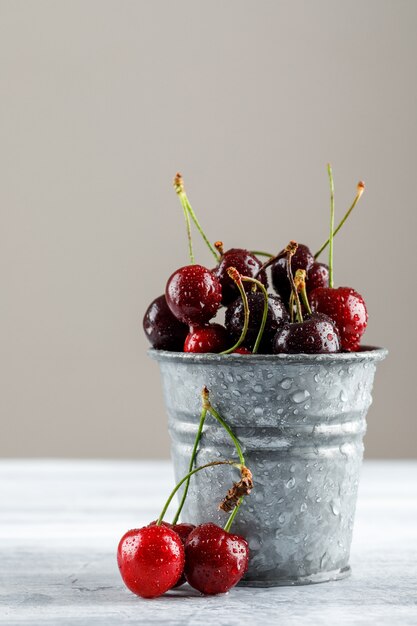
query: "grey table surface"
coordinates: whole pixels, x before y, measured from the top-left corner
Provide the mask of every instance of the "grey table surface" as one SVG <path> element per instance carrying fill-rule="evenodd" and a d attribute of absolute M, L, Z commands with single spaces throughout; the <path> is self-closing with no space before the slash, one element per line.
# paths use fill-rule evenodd
<path fill-rule="evenodd" d="M 236 588 L 222 596 L 204 597 L 187 587 L 154 600 L 142 600 L 123 587 L 115 561 L 115 551 L 120 536 L 129 528 L 144 525 L 156 517 L 172 484 L 172 468 L 168 462 L 152 462 L 7 460 L 0 462 L 0 624 L 90 625 L 161 624 L 242 626 L 255 623 L 288 625 L 357 624 L 402 625 L 417 624 L 417 462 L 365 462 L 362 474 L 351 558 L 352 576 L 346 580 L 309 586 L 268 589 Z"/>

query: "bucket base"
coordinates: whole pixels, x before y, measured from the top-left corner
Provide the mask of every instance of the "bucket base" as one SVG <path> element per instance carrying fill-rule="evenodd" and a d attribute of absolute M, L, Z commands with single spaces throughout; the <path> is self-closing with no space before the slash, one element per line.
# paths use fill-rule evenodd
<path fill-rule="evenodd" d="M 260 588 L 284 586 L 307 585 L 339 580 L 346 578 L 351 575 L 351 568 L 349 565 L 340 569 L 317 573 L 306 576 L 301 576 L 296 578 L 272 580 L 256 580 L 244 579 L 239 582 L 238 586 L 256 587 Z"/>

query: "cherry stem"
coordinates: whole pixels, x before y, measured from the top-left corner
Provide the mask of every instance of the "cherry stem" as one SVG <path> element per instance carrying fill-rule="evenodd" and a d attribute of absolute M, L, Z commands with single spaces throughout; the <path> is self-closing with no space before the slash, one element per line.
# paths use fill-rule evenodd
<path fill-rule="evenodd" d="M 332 168 L 329 162 L 327 166 L 329 179 L 330 189 L 330 225 L 329 248 L 329 287 L 332 288 L 334 287 L 333 267 L 333 242 L 334 220 L 334 184 Z"/>
<path fill-rule="evenodd" d="M 268 294 L 266 289 L 262 283 L 256 279 L 244 276 L 241 277 L 243 282 L 249 282 L 258 287 L 262 291 L 264 298 L 264 305 L 262 318 L 261 323 L 252 353 L 256 354 L 259 348 L 262 338 L 266 324 L 268 312 Z"/>
<path fill-rule="evenodd" d="M 302 323 L 303 319 L 301 305 L 297 289 L 295 285 L 292 270 L 291 263 L 292 257 L 295 253 L 298 247 L 298 244 L 292 240 L 285 249 L 286 254 L 287 258 L 287 274 L 291 287 L 291 295 L 293 296 L 293 300 L 295 300 L 297 316 L 297 321 Z M 290 305 L 292 305 L 291 298 L 290 296 Z"/>
<path fill-rule="evenodd" d="M 336 228 L 333 232 L 333 238 L 337 234 L 344 224 L 355 207 L 357 203 L 361 197 L 365 189 L 365 183 L 362 181 L 360 181 L 357 186 L 357 193 L 353 202 L 351 206 L 346 213 Z M 331 238 L 328 238 L 318 251 L 315 253 L 314 257 L 316 260 L 329 244 Z"/>
<path fill-rule="evenodd" d="M 185 191 L 183 179 L 181 174 L 177 173 L 174 179 L 174 186 L 175 190 L 179 197 L 182 205 L 184 209 L 189 215 L 192 219 L 200 234 L 215 258 L 217 263 L 219 261 L 219 257 L 215 249 L 210 242 L 204 232 L 193 209 L 192 208 Z"/>
<path fill-rule="evenodd" d="M 251 255 L 252 254 L 256 256 L 262 256 L 270 258 L 268 259 L 273 259 L 274 257 L 274 255 L 270 253 L 262 251 L 260 251 L 254 250 L 256 251 L 251 251 Z"/>
<path fill-rule="evenodd" d="M 235 446 L 237 454 L 238 454 L 241 466 L 245 466 L 245 461 L 240 443 L 227 423 L 223 419 L 210 403 L 209 398 L 209 393 L 206 387 L 206 393 L 203 397 L 203 406 L 205 406 L 210 414 L 217 420 L 226 431 L 229 435 L 233 442 Z M 235 508 L 231 513 L 228 520 L 224 527 L 225 532 L 229 532 L 231 526 L 243 501 L 243 497 L 241 497 L 238 502 Z"/>
<path fill-rule="evenodd" d="M 230 348 L 219 353 L 223 355 L 233 353 L 243 342 L 245 340 L 249 324 L 249 306 L 247 296 L 242 283 L 243 278 L 240 274 L 237 269 L 233 267 L 227 268 L 227 272 L 230 277 L 235 283 L 239 291 L 242 298 L 244 310 L 244 323 L 241 334 L 237 342 Z"/>
<path fill-rule="evenodd" d="M 233 461 L 214 461 L 196 468 L 187 473 L 179 482 L 172 491 L 167 500 L 156 523 L 157 526 L 160 526 L 162 522 L 172 500 L 175 495 L 179 489 L 191 476 L 200 471 L 209 467 L 220 465 L 232 465 L 241 471 L 241 465 Z"/>
<path fill-rule="evenodd" d="M 207 413 L 207 408 L 203 405 L 201 413 L 200 418 L 198 429 L 194 443 L 189 465 L 188 471 L 190 472 L 193 468 L 195 461 L 196 456 L 202 433 L 205 420 Z M 179 518 L 186 500 L 189 488 L 190 476 L 186 482 L 180 503 L 172 522 L 173 525 L 176 524 Z M 205 388 L 204 388 L 202 393 L 204 394 Z"/>
<path fill-rule="evenodd" d="M 312 313 L 307 294 L 306 285 L 306 269 L 297 269 L 295 274 L 294 281 L 297 291 L 301 294 L 301 298 L 304 305 L 306 309 L 308 314 L 311 315 Z"/>
<path fill-rule="evenodd" d="M 174 179 L 173 185 L 176 192 L 179 197 L 183 210 L 186 225 L 187 235 L 189 250 L 189 255 L 191 264 L 195 264 L 195 259 L 193 251 L 190 217 L 184 197 L 185 193 L 183 190 L 183 184 L 182 179 L 180 174 L 177 174 Z"/>

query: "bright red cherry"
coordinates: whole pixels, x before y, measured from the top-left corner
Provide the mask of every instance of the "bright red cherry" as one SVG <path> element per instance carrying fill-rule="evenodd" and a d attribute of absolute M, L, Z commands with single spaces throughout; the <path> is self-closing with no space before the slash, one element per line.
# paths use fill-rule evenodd
<path fill-rule="evenodd" d="M 345 351 L 356 351 L 359 349 L 361 337 L 365 331 L 368 319 L 368 315 L 365 302 L 362 296 L 351 288 L 347 287 L 341 287 L 337 288 L 319 288 L 310 293 L 310 303 L 313 311 L 323 313 L 331 318 L 338 327 L 341 339 L 341 348 Z"/>
<path fill-rule="evenodd" d="M 335 323 L 327 315 L 316 313 L 304 318 L 303 322 L 286 323 L 278 330 L 273 341 L 273 352 L 276 354 L 280 353 L 293 354 L 303 353 L 308 354 L 333 353 L 340 351 L 340 339 L 338 330 Z"/>
<path fill-rule="evenodd" d="M 177 319 L 173 314 L 167 304 L 165 295 L 161 295 L 150 304 L 143 318 L 143 328 L 145 333 L 153 348 L 163 350 L 178 351 L 182 351 L 185 338 L 188 332 L 188 326 Z"/>
<path fill-rule="evenodd" d="M 314 262 L 310 268 L 307 273 L 307 277 L 306 284 L 307 292 L 310 293 L 315 289 L 321 287 L 329 287 L 329 268 L 326 264 L 318 262 Z"/>
<path fill-rule="evenodd" d="M 193 327 L 190 331 L 185 340 L 184 347 L 184 352 L 201 353 L 218 353 L 228 349 L 232 343 L 227 331 L 222 325 L 213 323 L 200 327 Z"/>
<path fill-rule="evenodd" d="M 213 270 L 216 276 L 220 282 L 222 287 L 222 304 L 226 306 L 239 296 L 239 291 L 231 277 L 227 274 L 227 269 L 231 267 L 236 268 L 240 275 L 252 278 L 257 278 L 264 286 L 268 286 L 267 276 L 265 271 L 258 273 L 262 265 L 261 261 L 246 249 L 232 248 L 222 254 L 219 264 L 215 270 Z M 244 283 L 245 291 L 250 292 L 252 286 L 251 283 Z"/>
<path fill-rule="evenodd" d="M 271 276 L 273 285 L 275 290 L 281 297 L 287 306 L 291 292 L 291 288 L 287 272 L 287 256 L 284 250 L 271 265 Z M 298 244 L 297 249 L 291 260 L 291 269 L 294 276 L 297 269 L 304 269 L 308 272 L 314 262 L 314 257 L 310 250 L 306 245 Z"/>
<path fill-rule="evenodd" d="M 216 315 L 221 303 L 221 287 L 219 282 L 210 270 L 200 265 L 193 264 L 188 266 L 182 267 L 172 274 L 167 283 L 165 295 L 168 306 L 176 318 L 190 326 L 197 325 L 203 325 Z"/>
<path fill-rule="evenodd" d="M 252 352 L 248 349 L 242 346 L 239 347 L 232 352 L 234 353 L 244 355 L 252 354 Z"/>
<path fill-rule="evenodd" d="M 180 536 L 170 528 L 164 525 L 158 526 L 154 525 L 128 531 L 120 541 L 117 553 L 118 566 L 123 580 L 127 587 L 134 593 L 145 598 L 153 598 L 161 595 L 174 586 L 178 581 L 184 569 L 185 552 Z"/>
<path fill-rule="evenodd" d="M 247 570 L 249 557 L 249 550 L 247 542 L 243 537 L 229 533 L 220 527 L 212 523 L 207 523 L 196 527 L 190 534 L 185 545 L 186 560 L 185 575 L 188 583 L 203 594 L 212 594 L 225 593 L 238 583 Z"/>

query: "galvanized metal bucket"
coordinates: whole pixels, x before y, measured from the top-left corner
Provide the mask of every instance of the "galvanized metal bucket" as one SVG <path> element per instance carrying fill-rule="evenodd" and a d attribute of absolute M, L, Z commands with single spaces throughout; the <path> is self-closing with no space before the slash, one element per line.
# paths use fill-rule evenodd
<path fill-rule="evenodd" d="M 252 586 L 270 586 L 302 584 L 340 579 L 350 574 L 349 556 L 366 426 L 365 416 L 372 400 L 371 395 L 376 363 L 385 358 L 387 350 L 378 348 L 367 348 L 359 352 L 324 355 L 243 355 L 189 354 L 150 350 L 150 356 L 159 362 L 169 422 L 175 475 L 178 480 L 186 474 L 201 410 L 201 391 L 204 384 L 208 387 L 212 404 L 230 425 L 242 444 L 246 462 L 254 477 L 254 489 L 241 508 L 231 529 L 248 539 L 250 550 L 249 570 L 241 583 Z M 183 520 L 196 524 L 209 521 L 224 525 L 227 515 L 216 508 L 236 477 L 230 467 L 220 466 L 197 473 L 191 480 L 189 494 L 183 512 Z M 212 417 L 208 415 L 197 459 L 198 466 L 216 459 L 236 459 L 235 450 L 227 434 Z"/>

